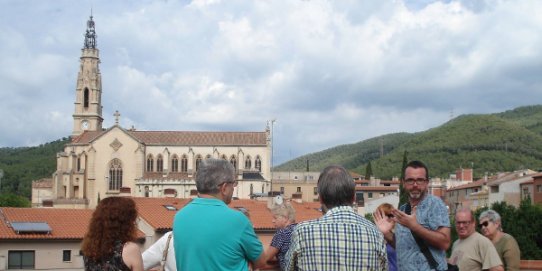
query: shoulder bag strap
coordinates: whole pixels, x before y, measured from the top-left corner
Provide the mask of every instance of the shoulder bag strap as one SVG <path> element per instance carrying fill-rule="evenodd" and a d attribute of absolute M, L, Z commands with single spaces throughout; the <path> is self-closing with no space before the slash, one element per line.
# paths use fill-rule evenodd
<path fill-rule="evenodd" d="M 163 252 L 162 260 L 161 264 L 162 266 L 165 265 L 165 261 L 166 263 L 169 247 L 170 241 L 172 237 L 173 233 L 173 231 L 168 237 L 165 248 Z"/>
<path fill-rule="evenodd" d="M 411 231 L 411 233 L 420 249 L 420 250 L 423 254 L 427 260 L 429 265 L 432 269 L 437 270 L 438 264 L 431 253 L 427 245 L 418 235 Z M 405 208 L 404 212 L 409 215 L 411 214 L 411 207 L 409 203 L 407 203 L 405 207 Z"/>

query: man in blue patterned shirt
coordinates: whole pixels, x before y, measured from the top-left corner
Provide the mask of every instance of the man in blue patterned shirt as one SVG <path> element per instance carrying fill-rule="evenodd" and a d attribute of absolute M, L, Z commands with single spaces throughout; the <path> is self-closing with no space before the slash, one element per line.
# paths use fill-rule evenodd
<path fill-rule="evenodd" d="M 342 166 L 329 166 L 321 172 L 317 186 L 324 216 L 318 219 L 303 222 L 298 224 L 293 233 L 290 247 L 286 256 L 287 261 L 286 270 L 309 270 L 313 271 L 324 270 L 387 270 L 387 257 L 384 237 L 374 224 L 356 213 L 352 206 L 355 198 L 355 184 L 348 172 Z"/>
<path fill-rule="evenodd" d="M 377 211 L 374 215 L 376 224 L 387 240 L 391 244 L 395 244 L 395 248 L 397 253 L 398 269 L 407 271 L 414 270 L 447 270 L 447 265 L 445 252 L 450 245 L 450 224 L 448 210 L 441 199 L 427 193 L 429 179 L 427 166 L 419 161 L 411 161 L 406 166 L 402 183 L 405 191 L 408 195 L 409 202 L 401 206 L 399 211 L 396 209 L 392 211 L 396 224 L 394 233 L 392 224 L 389 219 L 385 219 L 385 214 Z M 422 252 L 414 236 L 418 236 L 419 242 L 429 249 L 427 255 L 431 254 L 430 259 Z M 428 262 L 434 260 L 433 263 Z"/>

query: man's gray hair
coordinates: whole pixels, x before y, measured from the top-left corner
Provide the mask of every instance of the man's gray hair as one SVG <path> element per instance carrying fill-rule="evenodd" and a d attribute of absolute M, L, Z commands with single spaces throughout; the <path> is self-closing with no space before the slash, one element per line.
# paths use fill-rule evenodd
<path fill-rule="evenodd" d="M 480 222 L 483 218 L 487 218 L 489 221 L 494 223 L 497 222 L 499 223 L 499 229 L 502 230 L 502 226 L 501 217 L 497 211 L 490 209 L 489 210 L 483 211 L 479 216 L 479 220 Z"/>
<path fill-rule="evenodd" d="M 329 209 L 340 206 L 352 206 L 355 193 L 355 183 L 350 175 L 344 167 L 337 165 L 333 165 L 327 167 L 322 171 L 318 180 L 318 191 L 323 204 Z"/>
<path fill-rule="evenodd" d="M 219 192 L 219 185 L 220 185 L 226 182 L 230 182 L 234 181 L 234 176 L 235 170 L 232 164 L 226 160 L 220 159 L 209 158 L 201 161 L 199 165 L 198 171 L 196 173 L 196 183 L 197 191 L 202 194 L 215 194 Z"/>

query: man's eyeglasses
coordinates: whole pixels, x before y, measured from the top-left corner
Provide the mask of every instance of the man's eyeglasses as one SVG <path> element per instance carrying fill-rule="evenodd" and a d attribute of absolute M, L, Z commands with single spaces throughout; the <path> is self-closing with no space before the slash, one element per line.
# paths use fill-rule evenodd
<path fill-rule="evenodd" d="M 479 224 L 478 227 L 481 229 L 488 226 L 489 225 L 489 221 L 485 221 L 485 222 Z"/>
<path fill-rule="evenodd" d="M 218 185 L 219 187 L 223 185 L 224 184 L 232 184 L 233 187 L 237 187 L 238 183 L 235 179 L 234 181 L 229 181 L 223 182 Z"/>
<path fill-rule="evenodd" d="M 456 225 L 463 225 L 467 226 L 473 221 L 456 221 L 456 223 L 455 221 Z"/>
<path fill-rule="evenodd" d="M 427 181 L 427 179 L 423 178 L 420 178 L 416 179 L 408 179 L 404 180 L 404 183 L 410 185 L 414 185 L 412 184 L 416 183 L 416 185 L 421 185 L 426 183 Z"/>

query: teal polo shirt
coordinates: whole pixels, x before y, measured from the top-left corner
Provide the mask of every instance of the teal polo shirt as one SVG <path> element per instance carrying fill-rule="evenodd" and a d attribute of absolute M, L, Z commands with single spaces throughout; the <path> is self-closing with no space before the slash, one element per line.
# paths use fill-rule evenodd
<path fill-rule="evenodd" d="M 263 251 L 262 244 L 256 235 L 249 219 L 239 211 L 231 209 L 222 201 L 218 199 L 200 198 L 195 198 L 175 215 L 173 227 L 174 242 L 177 270 L 237 270 L 241 271 L 248 270 L 248 261 L 256 261 Z"/>

